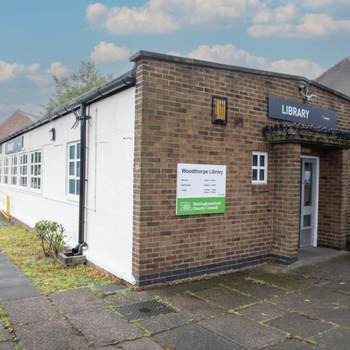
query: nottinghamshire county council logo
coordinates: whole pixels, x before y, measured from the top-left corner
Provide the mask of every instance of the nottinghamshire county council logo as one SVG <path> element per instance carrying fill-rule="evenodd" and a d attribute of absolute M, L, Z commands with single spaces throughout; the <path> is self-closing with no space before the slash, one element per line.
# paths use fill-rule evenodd
<path fill-rule="evenodd" d="M 180 211 L 192 211 L 192 208 L 190 203 L 188 202 L 184 202 L 179 204 L 181 205 Z"/>

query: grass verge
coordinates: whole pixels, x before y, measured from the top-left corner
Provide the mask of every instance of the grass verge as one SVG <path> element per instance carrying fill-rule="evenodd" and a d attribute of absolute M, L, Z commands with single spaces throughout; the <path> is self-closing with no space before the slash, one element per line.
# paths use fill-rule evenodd
<path fill-rule="evenodd" d="M 67 266 L 62 264 L 55 258 L 44 257 L 39 239 L 32 233 L 17 224 L 13 226 L 0 226 L 0 249 L 22 270 L 43 293 L 47 294 L 61 290 L 66 290 L 86 286 L 97 286 L 119 281 L 112 278 L 98 271 L 84 265 L 72 266 Z"/>

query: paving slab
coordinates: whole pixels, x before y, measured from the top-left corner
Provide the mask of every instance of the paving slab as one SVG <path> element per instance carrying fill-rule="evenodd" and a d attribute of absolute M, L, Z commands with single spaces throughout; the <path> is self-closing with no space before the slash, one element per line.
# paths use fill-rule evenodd
<path fill-rule="evenodd" d="M 62 317 L 57 310 L 45 296 L 39 296 L 35 297 L 27 298 L 21 300 L 1 302 L 3 307 L 11 324 L 14 325 L 36 322 Z"/>
<path fill-rule="evenodd" d="M 0 279 L 6 278 L 9 277 L 14 277 L 23 276 L 23 272 L 15 265 L 12 262 L 12 267 L 9 262 L 8 267 L 9 268 L 1 269 L 0 267 Z"/>
<path fill-rule="evenodd" d="M 337 291 L 341 291 L 350 293 L 350 284 L 349 282 L 337 281 L 329 281 L 329 282 L 325 284 L 325 288 L 326 287 L 332 290 Z"/>
<path fill-rule="evenodd" d="M 183 326 L 169 331 L 157 334 L 153 337 L 156 341 L 162 344 L 166 347 L 172 347 L 172 349 L 181 350 L 212 350 L 216 349 L 225 350 L 243 350 L 240 346 L 233 343 L 225 339 L 220 336 L 209 331 L 195 324 L 192 324 L 187 326 Z"/>
<path fill-rule="evenodd" d="M 287 339 L 283 341 L 278 343 L 264 348 L 263 350 L 318 350 L 322 349 L 318 346 L 299 339 Z"/>
<path fill-rule="evenodd" d="M 350 328 L 350 310 L 347 308 L 340 307 L 340 308 L 318 315 L 318 318 L 324 320 L 335 323 L 335 324 L 346 327 Z"/>
<path fill-rule="evenodd" d="M 152 340 L 146 337 L 142 337 L 144 338 L 129 341 L 125 341 L 114 345 L 110 345 L 105 347 L 99 348 L 97 349 L 106 350 L 158 350 L 163 350 L 165 349 Z"/>
<path fill-rule="evenodd" d="M 288 311 L 268 302 L 263 302 L 243 309 L 238 311 L 237 312 L 245 317 L 252 319 L 258 322 L 261 322 L 287 314 L 290 311 Z"/>
<path fill-rule="evenodd" d="M 225 310 L 214 305 L 210 303 L 190 295 L 182 295 L 178 296 L 166 298 L 166 302 L 168 302 L 180 310 L 178 313 L 182 316 L 188 319 L 197 321 L 224 314 Z"/>
<path fill-rule="evenodd" d="M 25 284 L 29 284 L 30 282 L 31 281 L 27 277 L 22 274 L 23 275 L 18 275 L 0 278 L 0 289 L 12 287 L 18 287 Z"/>
<path fill-rule="evenodd" d="M 330 259 L 318 261 L 314 263 L 310 264 L 303 265 L 293 269 L 293 274 L 297 274 L 299 275 L 322 279 L 333 280 L 346 281 L 350 281 L 350 270 L 348 267 L 350 264 L 350 253 L 345 251 L 341 252 L 336 252 L 332 251 L 337 255 L 335 257 Z"/>
<path fill-rule="evenodd" d="M 188 324 L 189 324 L 189 321 L 185 318 L 177 314 L 173 313 L 155 317 L 137 322 L 140 326 L 144 328 L 154 334 L 175 328 Z"/>
<path fill-rule="evenodd" d="M 350 334 L 349 329 L 347 329 L 342 327 L 338 327 L 329 331 L 316 336 L 311 339 L 316 342 L 319 346 L 326 347 L 327 349 L 338 350 L 349 350 L 350 338 Z"/>
<path fill-rule="evenodd" d="M 315 317 L 318 315 L 334 309 L 334 306 L 330 304 L 321 301 L 309 299 L 304 296 L 293 293 L 275 299 L 274 302 L 279 306 L 287 309 L 291 311 L 294 311 Z"/>
<path fill-rule="evenodd" d="M 254 297 L 257 300 L 264 300 L 273 299 L 279 296 L 286 294 L 286 291 L 264 284 L 255 283 L 251 280 L 246 281 L 235 281 L 228 283 L 228 287 L 229 287 L 247 295 Z"/>
<path fill-rule="evenodd" d="M 86 339 L 64 319 L 57 319 L 59 320 L 45 321 L 23 325 L 14 326 L 15 333 L 23 345 L 23 348 L 27 350 L 59 350 L 63 349 L 67 350 L 74 349 L 91 349 Z"/>
<path fill-rule="evenodd" d="M 340 302 L 348 297 L 347 296 L 341 293 L 336 292 L 332 291 L 332 289 L 327 287 L 327 285 L 321 285 L 323 286 L 318 286 L 307 289 L 299 292 L 299 294 L 303 295 L 304 297 L 309 298 L 315 299 L 326 302 L 331 304 L 339 302 Z"/>
<path fill-rule="evenodd" d="M 305 338 L 309 338 L 318 334 L 334 328 L 334 325 L 329 323 L 320 321 L 320 320 L 304 316 L 297 313 L 290 313 L 282 317 L 266 322 L 266 324 L 270 326 L 288 333 L 294 336 Z"/>
<path fill-rule="evenodd" d="M 257 302 L 254 298 L 246 296 L 236 292 L 224 287 L 219 286 L 201 291 L 195 293 L 197 297 L 198 297 L 204 300 L 209 301 L 213 303 L 218 306 L 223 307 L 226 311 L 237 308 L 244 305 L 249 305 L 254 302 Z"/>
<path fill-rule="evenodd" d="M 234 342 L 245 348 L 252 349 L 260 349 L 260 348 L 285 339 L 287 335 L 280 331 L 268 327 L 247 319 L 245 317 L 234 314 L 227 315 L 214 318 L 199 322 L 198 324 L 207 329 L 215 333 L 220 335 L 226 339 Z"/>
<path fill-rule="evenodd" d="M 0 341 L 3 342 L 1 341 L 11 340 L 12 338 L 11 339 L 11 335 L 6 329 L 6 327 L 4 322 L 0 322 Z"/>
<path fill-rule="evenodd" d="M 94 289 L 96 289 L 100 294 L 104 296 L 105 295 L 113 294 L 118 292 L 123 291 L 127 288 L 126 286 L 119 283 L 110 283 L 112 284 L 108 284 L 100 286 L 95 286 Z"/>
<path fill-rule="evenodd" d="M 26 283 L 19 286 L 14 286 L 6 288 L 0 288 L 0 297 L 1 301 L 12 300 L 17 300 L 25 298 L 37 296 L 41 296 L 43 295 L 41 291 L 31 282 L 30 282 L 28 278 L 27 283 Z"/>
<path fill-rule="evenodd" d="M 108 307 L 108 304 L 104 300 L 97 296 L 88 288 L 79 288 L 74 290 L 64 291 L 58 292 L 50 294 L 49 297 L 54 304 L 66 315 L 71 314 L 94 310 Z"/>
<path fill-rule="evenodd" d="M 139 327 L 122 319 L 122 318 L 112 311 L 108 309 L 101 310 L 68 316 L 69 318 L 76 327 L 83 333 L 86 338 L 97 346 L 105 345 L 125 340 L 136 337 L 145 335 L 145 331 Z"/>
<path fill-rule="evenodd" d="M 4 341 L 6 342 L 1 342 L 0 345 L 0 350 L 14 350 L 15 348 L 15 344 L 11 341 Z"/>
<path fill-rule="evenodd" d="M 296 280 L 292 278 L 287 277 L 280 275 L 267 273 L 260 276 L 259 279 L 266 282 L 270 285 L 274 285 L 280 288 L 283 288 L 289 291 L 297 291 L 305 289 L 310 288 L 310 283 L 300 280 Z"/>
<path fill-rule="evenodd" d="M 160 290 L 162 289 L 158 289 L 156 290 L 145 291 L 137 292 L 124 292 L 126 293 L 120 292 L 118 293 L 113 295 L 109 295 L 104 298 L 105 301 L 114 306 L 122 306 L 134 304 L 140 302 L 148 301 L 153 300 L 156 296 L 160 296 L 164 295 L 164 291 Z M 164 288 L 167 289 L 169 288 Z"/>

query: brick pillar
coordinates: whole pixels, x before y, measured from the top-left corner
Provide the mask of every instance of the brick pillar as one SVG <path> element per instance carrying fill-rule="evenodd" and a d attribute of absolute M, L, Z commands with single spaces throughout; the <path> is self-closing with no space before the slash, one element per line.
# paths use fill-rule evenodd
<path fill-rule="evenodd" d="M 318 238 L 318 246 L 341 250 L 346 248 L 346 243 L 348 200 L 347 196 L 348 180 L 349 176 L 348 169 L 349 150 L 337 149 L 324 150 L 323 154 L 320 158 L 320 171 L 319 194 Z"/>
<path fill-rule="evenodd" d="M 300 205 L 300 196 L 301 146 L 298 144 L 276 144 L 271 147 L 273 162 L 273 174 L 274 178 L 273 195 L 273 212 L 272 241 L 272 259 L 281 264 L 289 265 L 297 260 L 297 254 L 299 235 Z"/>

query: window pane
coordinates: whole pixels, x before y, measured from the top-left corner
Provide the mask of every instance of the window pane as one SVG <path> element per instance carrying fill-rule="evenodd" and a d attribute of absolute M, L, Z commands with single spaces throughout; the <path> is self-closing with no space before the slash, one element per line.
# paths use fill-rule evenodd
<path fill-rule="evenodd" d="M 80 159 L 80 143 L 78 143 L 77 146 L 77 159 Z"/>
<path fill-rule="evenodd" d="M 257 169 L 253 169 L 252 172 L 252 180 L 255 181 L 257 180 Z"/>
<path fill-rule="evenodd" d="M 41 175 L 41 164 L 39 164 L 38 167 L 38 175 Z"/>
<path fill-rule="evenodd" d="M 69 150 L 70 148 L 69 155 L 69 159 L 75 159 L 75 145 L 71 146 L 70 146 Z"/>
<path fill-rule="evenodd" d="M 80 177 L 80 161 L 79 161 L 76 163 L 77 167 L 76 176 L 79 177 Z"/>
<path fill-rule="evenodd" d="M 260 169 L 259 175 L 259 179 L 260 181 L 264 181 L 265 177 L 264 176 L 264 170 Z"/>
<path fill-rule="evenodd" d="M 41 187 L 41 180 L 39 177 L 37 180 L 37 188 L 40 189 Z"/>
<path fill-rule="evenodd" d="M 304 215 L 303 220 L 303 227 L 307 227 L 311 226 L 311 215 Z"/>
<path fill-rule="evenodd" d="M 257 155 L 253 155 L 253 166 L 257 166 L 258 164 L 258 156 Z"/>
<path fill-rule="evenodd" d="M 75 164 L 74 162 L 70 162 L 69 165 L 69 174 L 70 176 L 74 176 L 74 172 Z"/>
<path fill-rule="evenodd" d="M 260 158 L 260 166 L 263 166 L 261 167 L 265 166 L 265 156 L 261 155 Z"/>
<path fill-rule="evenodd" d="M 76 190 L 76 194 L 79 195 L 80 195 L 80 180 L 77 180 L 76 183 L 76 187 L 77 185 Z"/>
<path fill-rule="evenodd" d="M 69 182 L 69 194 L 75 194 L 75 181 L 74 179 L 70 179 Z"/>

